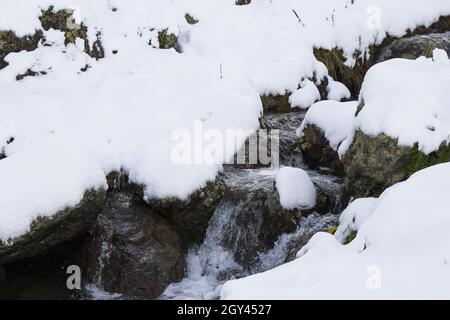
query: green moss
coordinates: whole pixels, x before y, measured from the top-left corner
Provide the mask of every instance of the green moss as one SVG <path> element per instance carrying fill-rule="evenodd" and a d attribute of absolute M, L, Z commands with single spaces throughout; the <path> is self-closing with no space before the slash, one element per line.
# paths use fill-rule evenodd
<path fill-rule="evenodd" d="M 197 24 L 199 21 L 193 17 L 193 16 L 188 13 L 186 13 L 185 16 L 185 18 L 188 24 L 193 25 Z"/>
<path fill-rule="evenodd" d="M 355 239 L 357 235 L 357 231 L 353 230 L 351 230 L 347 237 L 344 239 L 343 244 L 345 245 L 350 243 Z"/>
<path fill-rule="evenodd" d="M 167 28 L 158 32 L 158 36 L 159 46 L 160 49 L 169 49 L 173 48 L 177 50 L 178 52 L 178 39 L 176 35 L 172 33 L 169 33 Z"/>
<path fill-rule="evenodd" d="M 336 226 L 331 226 L 333 227 L 328 228 L 326 232 L 330 234 L 334 235 L 337 230 L 338 227 Z"/>
<path fill-rule="evenodd" d="M 419 150 L 417 144 L 416 144 L 413 149 L 409 164 L 407 168 L 407 176 L 410 176 L 416 172 L 431 166 L 450 161 L 450 145 L 442 144 L 440 148 L 435 152 L 431 153 L 427 155 Z"/>

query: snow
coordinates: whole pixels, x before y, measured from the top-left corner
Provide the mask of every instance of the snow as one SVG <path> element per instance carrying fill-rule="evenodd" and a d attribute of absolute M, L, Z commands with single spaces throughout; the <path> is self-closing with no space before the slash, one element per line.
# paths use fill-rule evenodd
<path fill-rule="evenodd" d="M 327 96 L 328 100 L 342 101 L 342 100 L 351 98 L 351 93 L 350 91 L 343 83 L 336 81 L 330 77 L 328 77 L 328 81 L 327 90 L 328 94 Z"/>
<path fill-rule="evenodd" d="M 301 88 L 293 92 L 289 98 L 289 102 L 292 107 L 299 107 L 303 109 L 306 109 L 321 99 L 320 93 L 316 85 L 310 80 L 306 79 L 300 84 Z"/>
<path fill-rule="evenodd" d="M 297 209 L 306 209 L 313 208 L 316 203 L 316 192 L 315 187 L 308 175 L 304 170 L 298 168 L 288 167 L 283 167 L 277 172 L 276 179 L 276 186 L 280 199 L 280 203 L 284 209 L 290 210 Z"/>
<path fill-rule="evenodd" d="M 341 155 L 346 151 L 350 143 L 352 142 L 354 133 L 354 119 L 358 103 L 353 101 L 351 102 L 339 102 L 330 100 L 328 101 L 322 101 L 315 104 L 309 109 L 301 126 L 298 130 L 298 135 L 301 135 L 304 129 L 309 126 L 313 125 L 321 129 L 325 137 L 329 142 L 331 147 Z"/>
<path fill-rule="evenodd" d="M 6 242 L 27 232 L 32 221 L 39 217 L 48 217 L 61 210 L 79 204 L 86 190 L 96 190 L 100 188 L 107 188 L 104 172 L 98 161 L 81 145 L 72 137 L 57 135 L 49 135 L 38 143 L 30 145 L 11 156 L 0 161 L 0 242 Z"/>
<path fill-rule="evenodd" d="M 353 54 L 357 49 L 364 54 L 370 44 L 381 42 L 386 35 L 399 36 L 419 25 L 430 25 L 442 15 L 450 14 L 449 0 L 409 1 L 406 6 L 401 1 L 379 0 L 360 0 L 353 4 L 346 0 L 318 0 L 313 3 L 308 0 L 254 0 L 248 6 L 236 6 L 234 0 L 134 0 L 132 5 L 126 0 L 91 1 L 86 0 L 2 0 L 0 4 L 0 30 L 14 30 L 20 37 L 42 29 L 39 19 L 42 11 L 53 5 L 55 9 L 72 8 L 76 13 L 76 20 L 88 27 L 88 37 L 91 46 L 100 31 L 106 58 L 97 61 L 85 54 L 82 41 L 64 47 L 62 33 L 55 30 L 45 32 L 46 42 L 31 52 L 10 53 L 5 59 L 10 65 L 0 71 L 0 148 L 11 160 L 30 145 L 43 144 L 49 134 L 72 137 L 101 167 L 104 175 L 114 170 L 122 170 L 129 174 L 131 181 L 144 184 L 146 198 L 176 197 L 184 198 L 213 179 L 222 169 L 222 164 L 231 158 L 245 140 L 242 136 L 234 141 L 222 141 L 223 152 L 214 157 L 214 163 L 176 164 L 171 157 L 177 142 L 173 140 L 174 133 L 185 131 L 194 132 L 195 123 L 201 121 L 204 130 L 257 129 L 262 109 L 259 95 L 295 92 L 291 100 L 293 104 L 310 104 L 318 94 L 306 79 L 322 79 L 327 76 L 326 66 L 314 58 L 313 47 L 342 48 L 350 66 L 354 61 Z M 164 29 L 178 36 L 182 53 L 157 48 L 157 32 Z M 66 171 L 87 164 L 77 156 L 67 162 Z M 45 74 L 16 81 L 16 76 L 29 70 Z M 200 21 L 195 25 L 189 25 L 184 17 L 188 12 Z M 191 147 L 203 149 L 208 146 L 206 141 L 195 140 Z M 1 177 L 2 184 L 11 185 L 16 182 Z M 12 136 L 15 142 L 6 144 Z M 88 71 L 81 72 L 88 65 Z"/>
<path fill-rule="evenodd" d="M 360 98 L 364 103 L 364 107 L 356 119 L 356 129 L 360 129 L 368 135 L 373 136 L 383 133 L 398 140 L 399 145 L 412 146 L 417 143 L 420 150 L 427 154 L 437 150 L 443 143 L 447 144 L 450 140 L 450 97 L 448 93 L 450 86 L 450 61 L 444 50 L 435 49 L 433 58 L 421 57 L 417 60 L 395 59 L 376 65 L 370 69 L 365 78 Z"/>
<path fill-rule="evenodd" d="M 341 224 L 335 236 L 325 233 L 317 233 L 299 253 L 297 259 L 272 270 L 246 278 L 226 282 L 221 292 L 222 299 L 381 299 L 450 299 L 450 238 L 448 234 L 450 215 L 447 198 L 450 191 L 450 162 L 428 168 L 418 172 L 405 181 L 388 189 L 377 199 L 363 199 L 351 204 L 341 218 Z M 349 245 L 342 245 L 339 241 L 349 226 L 359 230 L 356 237 Z"/>

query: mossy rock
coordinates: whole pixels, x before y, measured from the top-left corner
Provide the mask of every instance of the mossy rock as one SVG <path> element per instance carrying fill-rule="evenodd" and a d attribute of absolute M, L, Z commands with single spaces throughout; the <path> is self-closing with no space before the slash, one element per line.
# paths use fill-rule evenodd
<path fill-rule="evenodd" d="M 90 56 L 98 60 L 104 58 L 104 50 L 101 41 L 101 35 L 99 31 L 97 34 L 97 39 L 93 43 L 91 48 L 88 37 L 88 29 L 84 24 L 76 25 L 73 19 L 73 10 L 66 9 L 55 11 L 53 6 L 51 6 L 46 10 L 42 10 L 42 14 L 39 19 L 44 30 L 55 29 L 64 32 L 65 40 L 66 45 L 75 43 L 78 38 L 84 41 L 84 51 Z"/>
<path fill-rule="evenodd" d="M 370 45 L 367 51 L 364 55 L 361 51 L 357 51 L 352 55 L 356 62 L 353 68 L 351 68 L 345 65 L 346 58 L 345 60 L 342 49 L 334 48 L 330 50 L 322 48 L 314 48 L 314 54 L 318 60 L 325 64 L 331 76 L 336 80 L 346 85 L 350 90 L 353 96 L 357 97 L 360 91 L 365 75 L 370 68 L 378 61 L 383 49 L 392 44 L 397 38 L 388 35 L 379 45 Z M 402 38 L 435 33 L 442 33 L 450 31 L 450 16 L 443 16 L 436 22 L 428 27 L 420 26 L 413 30 L 409 30 Z"/>
<path fill-rule="evenodd" d="M 59 245 L 76 239 L 86 233 L 93 224 L 97 216 L 101 211 L 105 200 L 106 192 L 104 189 L 87 191 L 80 203 L 73 207 L 70 207 L 60 211 L 51 217 L 43 217 L 35 219 L 32 223 L 28 232 L 21 236 L 11 239 L 6 243 L 0 243 L 0 264 L 5 264 L 46 254 Z"/>
<path fill-rule="evenodd" d="M 381 134 L 375 137 L 371 137 L 358 130 L 355 135 L 355 139 L 342 159 L 345 169 L 345 188 L 352 198 L 369 197 L 377 197 L 387 188 L 410 177 L 414 173 L 425 168 L 441 163 L 450 161 L 450 146 L 443 143 L 441 147 L 435 152 L 426 155 L 419 150 L 417 143 L 414 147 L 400 146 L 397 140 L 390 137 L 385 134 Z"/>
<path fill-rule="evenodd" d="M 251 3 L 251 0 L 236 0 L 235 3 L 237 5 L 247 5 Z"/>
<path fill-rule="evenodd" d="M 22 37 L 17 37 L 13 31 L 4 31 L 0 30 L 0 69 L 4 68 L 8 65 L 4 59 L 9 53 L 15 52 L 19 52 L 24 50 L 28 51 L 32 51 L 36 49 L 43 38 L 43 35 L 42 31 L 36 31 L 35 34 Z"/>
<path fill-rule="evenodd" d="M 355 239 L 357 235 L 357 231 L 353 230 L 350 230 L 349 234 L 347 235 L 343 241 L 343 244 L 346 245 L 350 243 Z"/>

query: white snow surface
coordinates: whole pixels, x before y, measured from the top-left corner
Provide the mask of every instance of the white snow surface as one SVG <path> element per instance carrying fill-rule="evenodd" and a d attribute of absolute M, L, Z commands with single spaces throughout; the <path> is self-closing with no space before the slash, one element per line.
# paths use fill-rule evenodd
<path fill-rule="evenodd" d="M 350 91 L 343 83 L 336 81 L 330 77 L 328 77 L 328 81 L 327 90 L 328 94 L 327 96 L 328 100 L 342 101 L 342 100 L 351 98 L 351 93 Z"/>
<path fill-rule="evenodd" d="M 307 109 L 316 102 L 320 100 L 321 98 L 319 90 L 315 84 L 311 80 L 305 79 L 300 85 L 301 87 L 297 90 L 292 93 L 289 98 L 289 102 L 292 107 L 299 107 L 303 109 Z"/>
<path fill-rule="evenodd" d="M 39 217 L 47 217 L 63 209 L 77 205 L 81 200 L 86 190 L 97 190 L 101 188 L 107 188 L 104 172 L 98 161 L 76 140 L 67 136 L 50 135 L 37 142 L 25 147 L 20 151 L 9 157 L 0 161 L 0 242 L 7 243 L 8 240 L 21 235 L 27 232 L 32 221 Z"/>
<path fill-rule="evenodd" d="M 236 6 L 234 0 L 114 0 L 102 1 L 80 0 L 1 0 L 0 5 L 0 30 L 14 30 L 20 37 L 42 29 L 39 19 L 42 10 L 54 6 L 55 10 L 67 8 L 75 9 L 77 22 L 82 22 L 88 29 L 88 36 L 91 46 L 100 32 L 106 58 L 96 61 L 83 52 L 84 46 L 81 40 L 65 47 L 62 32 L 51 30 L 44 32 L 47 41 L 31 52 L 10 53 L 5 60 L 10 64 L 0 71 L 0 149 L 9 159 L 1 160 L 2 166 L 11 165 L 31 145 L 45 144 L 48 135 L 70 136 L 71 145 L 82 146 L 85 156 L 97 160 L 105 174 L 121 169 L 129 174 L 131 181 L 144 184 L 146 197 L 174 197 L 184 198 L 213 179 L 222 168 L 221 164 L 232 157 L 246 138 L 223 142 L 223 154 L 218 155 L 215 163 L 175 164 L 170 157 L 175 143 L 173 135 L 183 129 L 193 132 L 194 123 L 200 121 L 204 129 L 257 129 L 262 108 L 259 96 L 265 94 L 282 94 L 296 91 L 302 81 L 314 76 L 318 79 L 328 76 L 326 67 L 314 58 L 313 47 L 342 48 L 350 66 L 355 50 L 365 51 L 370 44 L 380 43 L 387 34 L 399 36 L 419 25 L 429 26 L 442 15 L 450 15 L 450 2 L 446 0 L 413 1 L 359 0 L 353 4 L 348 0 L 254 0 L 248 6 Z M 44 198 L 34 203 L 36 208 L 45 207 L 42 215 L 73 203 L 89 184 L 73 183 L 73 190 L 64 190 L 73 197 L 63 197 L 51 205 Z M 157 32 L 165 28 L 178 36 L 183 53 L 158 49 Z M 64 161 L 66 172 L 77 168 L 90 172 L 92 161 L 76 156 Z M 63 178 L 61 163 L 58 174 L 38 182 L 30 174 L 27 184 L 42 183 L 44 188 L 51 180 Z M 16 76 L 30 70 L 47 74 L 16 81 Z M 0 178 L 4 186 L 16 184 L 17 177 L 6 174 Z M 49 143 L 47 158 L 59 153 L 60 145 Z M 187 12 L 200 21 L 195 25 L 189 25 L 184 17 Z M 205 148 L 203 141 L 194 140 L 193 147 Z M 23 221 L 29 221 L 39 210 L 33 210 Z M 19 233 L 15 231 L 6 232 L 3 237 Z M 21 225 L 13 229 L 24 231 L 26 226 Z M 14 215 L 23 215 L 18 212 L 7 211 Z M 90 65 L 85 73 L 80 70 Z"/>
<path fill-rule="evenodd" d="M 405 182 L 399 183 L 388 189 L 377 199 L 365 199 L 351 204 L 341 219 L 341 225 L 336 235 L 338 239 L 349 225 L 358 228 L 357 236 L 349 245 L 342 245 L 337 238 L 327 233 L 317 233 L 299 253 L 296 260 L 266 272 L 241 279 L 227 282 L 221 290 L 221 299 L 450 299 L 450 238 L 448 234 L 448 226 L 450 222 L 450 211 L 447 198 L 450 191 L 450 162 L 428 168 L 413 175 Z"/>
<path fill-rule="evenodd" d="M 365 78 L 360 96 L 360 100 L 364 102 L 364 107 L 357 117 L 355 125 L 356 129 L 360 129 L 368 135 L 373 136 L 383 133 L 398 140 L 399 145 L 412 146 L 417 143 L 420 150 L 427 154 L 437 150 L 443 144 L 450 142 L 450 60 L 445 51 L 436 49 L 432 58 L 421 57 L 417 60 L 395 59 L 376 65 L 369 70 Z"/>
<path fill-rule="evenodd" d="M 316 203 L 316 191 L 315 187 L 307 173 L 302 169 L 290 167 L 282 167 L 277 173 L 275 181 L 276 181 L 276 187 L 279 194 L 280 203 L 284 209 L 291 210 L 300 208 L 305 209 L 313 208 Z"/>
<path fill-rule="evenodd" d="M 329 141 L 331 147 L 340 154 L 344 153 L 353 139 L 354 131 L 354 121 L 358 103 L 356 102 L 341 102 L 330 100 L 326 101 L 322 101 L 315 104 L 309 109 L 301 126 L 298 130 L 298 135 L 301 135 L 304 129 L 310 125 L 314 125 L 322 130 L 326 139 Z"/>

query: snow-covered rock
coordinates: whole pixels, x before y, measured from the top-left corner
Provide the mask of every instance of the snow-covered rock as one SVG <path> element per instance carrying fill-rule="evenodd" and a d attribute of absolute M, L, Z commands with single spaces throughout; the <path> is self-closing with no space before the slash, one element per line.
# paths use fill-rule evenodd
<path fill-rule="evenodd" d="M 304 80 L 300 85 L 300 89 L 296 90 L 289 98 L 289 102 L 292 107 L 299 107 L 303 109 L 307 109 L 316 102 L 320 100 L 321 96 L 319 90 L 315 84 L 315 83 L 310 80 Z"/>
<path fill-rule="evenodd" d="M 276 187 L 279 194 L 281 204 L 283 208 L 288 210 L 299 209 L 309 209 L 314 207 L 316 203 L 316 192 L 315 187 L 308 175 L 303 169 L 288 167 L 283 167 L 277 172 L 276 179 Z"/>
<path fill-rule="evenodd" d="M 338 101 L 322 101 L 315 104 L 309 109 L 302 124 L 297 133 L 300 137 L 299 145 L 303 155 L 303 159 L 313 168 L 327 168 L 338 174 L 342 174 L 343 170 L 343 166 L 340 160 L 340 155 L 346 150 L 353 139 L 353 125 L 358 102 L 339 102 Z"/>
<path fill-rule="evenodd" d="M 222 299 L 385 299 L 450 299 L 450 267 L 449 262 L 450 242 L 447 227 L 450 223 L 450 215 L 447 198 L 450 191 L 450 163 L 434 166 L 418 172 L 406 181 L 389 188 L 377 199 L 365 199 L 351 204 L 341 219 L 341 226 L 335 236 L 325 233 L 317 233 L 299 253 L 296 260 L 269 271 L 242 279 L 226 282 L 221 293 Z M 357 230 L 356 238 L 348 245 L 341 244 L 339 240 L 349 226 Z"/>
<path fill-rule="evenodd" d="M 364 81 L 357 116 L 354 122 L 355 138 L 342 159 L 346 170 L 346 183 L 352 196 L 377 196 L 386 188 L 409 177 L 414 172 L 435 164 L 450 161 L 450 97 L 447 93 L 450 88 L 450 61 L 445 51 L 436 49 L 433 58 L 420 57 L 416 60 L 394 59 L 379 64 L 370 69 Z"/>
<path fill-rule="evenodd" d="M 63 136 L 51 135 L 26 147 L 0 162 L 0 262 L 11 261 L 20 258 L 33 256 L 62 242 L 69 240 L 87 230 L 99 212 L 104 199 L 104 192 L 107 188 L 104 172 L 98 161 L 75 139 Z"/>

